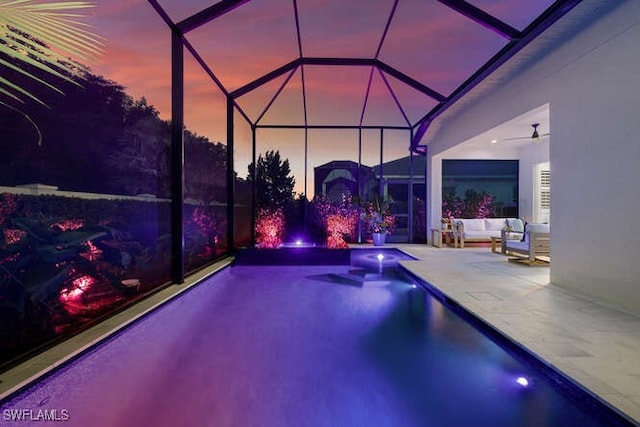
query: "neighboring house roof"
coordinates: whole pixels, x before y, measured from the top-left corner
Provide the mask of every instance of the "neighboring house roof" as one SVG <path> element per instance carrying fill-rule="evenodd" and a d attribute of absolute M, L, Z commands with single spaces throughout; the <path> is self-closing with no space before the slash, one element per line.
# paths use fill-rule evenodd
<path fill-rule="evenodd" d="M 353 161 L 345 160 L 336 160 L 314 167 L 314 170 L 321 169 L 357 169 L 358 163 Z M 364 168 L 370 168 L 365 165 L 360 166 Z"/>
<path fill-rule="evenodd" d="M 386 177 L 409 177 L 410 173 L 410 157 L 408 156 L 403 158 L 397 159 L 389 162 L 383 163 L 383 172 Z M 418 156 L 414 156 L 413 161 L 413 169 L 414 177 L 419 176 L 417 177 L 425 175 L 426 165 L 424 157 Z M 378 165 L 372 168 L 376 176 L 380 176 L 380 166 Z"/>

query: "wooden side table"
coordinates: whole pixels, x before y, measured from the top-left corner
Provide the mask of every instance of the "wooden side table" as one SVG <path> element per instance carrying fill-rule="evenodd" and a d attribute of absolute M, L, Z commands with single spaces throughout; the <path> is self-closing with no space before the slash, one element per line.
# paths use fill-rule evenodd
<path fill-rule="evenodd" d="M 432 245 L 439 248 L 442 248 L 444 239 L 445 244 L 449 245 L 453 244 L 454 248 L 458 248 L 460 246 L 458 237 L 455 229 L 451 228 L 444 229 L 432 228 Z"/>

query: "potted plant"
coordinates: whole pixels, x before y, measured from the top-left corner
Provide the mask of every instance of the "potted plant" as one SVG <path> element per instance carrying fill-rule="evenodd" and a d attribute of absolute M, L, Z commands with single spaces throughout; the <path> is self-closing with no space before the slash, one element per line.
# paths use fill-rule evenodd
<path fill-rule="evenodd" d="M 385 243 L 386 235 L 390 235 L 392 233 L 395 223 L 395 218 L 391 211 L 387 202 L 376 201 L 364 205 L 361 218 L 364 223 L 367 230 L 371 233 L 373 240 L 375 246 L 381 246 Z"/>
<path fill-rule="evenodd" d="M 442 217 L 441 220 L 441 229 L 444 230 L 449 230 L 453 228 L 453 218 L 449 217 Z"/>

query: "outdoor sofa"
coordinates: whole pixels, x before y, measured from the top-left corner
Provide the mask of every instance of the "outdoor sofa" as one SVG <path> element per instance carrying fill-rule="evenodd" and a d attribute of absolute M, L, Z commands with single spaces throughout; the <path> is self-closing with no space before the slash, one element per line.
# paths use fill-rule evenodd
<path fill-rule="evenodd" d="M 453 218 L 454 230 L 460 242 L 460 247 L 464 247 L 464 242 L 490 242 L 492 237 L 500 239 L 511 240 L 522 240 L 524 233 L 524 221 L 518 218 L 475 218 L 471 219 L 463 218 Z M 506 234 L 502 233 L 504 229 Z"/>

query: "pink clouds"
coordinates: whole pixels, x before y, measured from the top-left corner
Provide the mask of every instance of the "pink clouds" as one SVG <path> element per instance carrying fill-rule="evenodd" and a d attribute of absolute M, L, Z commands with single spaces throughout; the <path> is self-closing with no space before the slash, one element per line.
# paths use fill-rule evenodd
<path fill-rule="evenodd" d="M 420 0 L 404 0 L 399 3 L 379 58 L 409 76 L 447 95 L 506 43 L 505 39 L 437 2 Z M 299 55 L 292 0 L 252 0 L 217 19 L 191 32 L 186 36 L 228 90 L 233 90 L 295 59 Z M 106 53 L 102 60 L 90 66 L 98 73 L 125 86 L 128 93 L 136 98 L 143 96 L 160 111 L 163 118 L 170 117 L 171 46 L 169 29 L 146 0 L 106 0 L 99 3 L 95 21 L 97 33 L 106 38 Z M 347 1 L 343 0 L 298 0 L 303 55 L 312 56 L 373 58 L 394 0 Z M 306 66 L 305 71 L 309 124 L 359 124 L 370 71 L 370 67 L 330 67 Z M 226 111 L 224 97 L 203 70 L 185 52 L 185 120 L 188 128 L 213 140 L 226 141 Z M 299 69 L 261 123 L 303 124 L 302 84 Z M 510 0 L 474 0 L 474 4 L 515 26 L 526 24 L 553 1 L 531 2 L 514 2 Z M 405 124 L 393 99 L 376 71 L 364 124 Z M 413 123 L 435 105 L 435 101 L 392 77 L 387 78 Z M 237 100 L 255 120 L 287 76 L 281 77 Z M 175 23 L 212 4 L 216 0 L 159 0 Z M 300 134 L 285 133 L 274 144 L 290 147 L 292 155 L 299 156 Z M 337 144 L 335 151 L 317 152 L 319 156 L 344 157 Z M 248 127 L 241 118 L 237 126 L 246 141 Z"/>
<path fill-rule="evenodd" d="M 400 2 L 382 51 L 381 59 L 408 75 L 447 95 L 506 42 L 490 31 L 440 4 L 427 2 Z M 298 53 L 292 4 L 290 0 L 254 0 L 189 33 L 187 37 L 227 88 L 233 90 L 296 58 Z M 169 30 L 148 3 L 141 1 L 114 0 L 100 5 L 98 17 L 108 41 L 106 58 L 95 66 L 98 71 L 126 86 L 134 96 L 145 96 L 166 116 L 169 108 L 170 48 Z M 304 54 L 311 56 L 373 57 L 393 2 L 389 0 L 373 0 L 365 4 L 338 0 L 299 1 L 300 20 Z M 309 112 L 320 117 L 311 121 L 318 123 L 358 124 L 369 73 L 369 67 L 309 67 L 305 71 Z M 208 90 L 208 78 L 202 73 L 187 70 L 185 76 L 187 83 L 187 108 L 202 108 L 190 104 L 207 100 L 207 92 L 217 90 L 214 85 Z M 176 22 L 210 5 L 211 1 L 199 0 L 175 1 L 163 0 L 162 4 Z M 431 102 L 420 94 L 413 100 L 414 91 L 401 89 L 403 100 L 416 108 Z M 388 102 L 388 91 L 374 90 L 369 97 L 383 109 L 383 102 L 396 109 L 394 103 Z M 270 97 L 262 98 L 260 105 L 252 105 L 248 98 L 239 101 L 257 115 Z M 296 75 L 288 84 L 287 91 L 301 87 L 300 80 Z M 296 105 L 291 108 L 280 107 L 281 113 L 302 107 Z M 405 84 L 394 82 L 395 89 Z M 288 96 L 297 103 L 298 97 Z M 421 115 L 414 112 L 412 118 Z"/>

